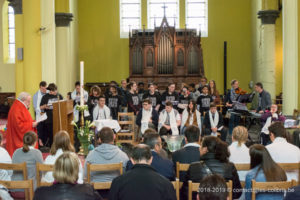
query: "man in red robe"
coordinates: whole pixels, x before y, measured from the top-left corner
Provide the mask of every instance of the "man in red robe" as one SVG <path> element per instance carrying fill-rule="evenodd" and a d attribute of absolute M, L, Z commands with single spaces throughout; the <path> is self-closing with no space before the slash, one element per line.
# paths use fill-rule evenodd
<path fill-rule="evenodd" d="M 38 123 L 33 121 L 33 120 L 30 114 L 29 110 L 31 99 L 31 95 L 25 92 L 21 92 L 19 96 L 14 102 L 11 108 L 10 109 L 8 116 L 7 127 L 7 139 L 6 148 L 11 157 L 12 156 L 15 150 L 22 147 L 23 145 L 23 135 L 29 131 L 35 131 L 35 127 L 36 127 Z"/>

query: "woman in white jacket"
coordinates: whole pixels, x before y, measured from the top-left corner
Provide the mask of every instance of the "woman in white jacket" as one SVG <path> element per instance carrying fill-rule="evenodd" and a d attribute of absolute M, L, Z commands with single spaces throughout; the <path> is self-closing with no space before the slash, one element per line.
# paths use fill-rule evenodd
<path fill-rule="evenodd" d="M 184 110 L 182 114 L 181 129 L 181 134 L 183 134 L 186 127 L 190 125 L 192 125 L 197 126 L 200 130 L 200 135 L 201 133 L 202 128 L 201 121 L 201 115 L 199 111 L 197 109 L 196 103 L 194 100 L 190 100 L 188 105 L 186 109 Z"/>
<path fill-rule="evenodd" d="M 49 164 L 54 165 L 55 162 L 57 158 L 65 152 L 73 152 L 75 151 L 73 145 L 71 144 L 69 134 L 65 131 L 59 131 L 59 132 L 55 134 L 54 141 L 51 147 L 50 153 L 52 154 L 48 156 L 47 157 L 44 162 L 44 164 Z M 78 157 L 79 167 L 79 171 L 77 183 L 83 184 L 83 170 L 82 165 Z M 43 176 L 42 181 L 47 182 L 54 182 L 54 178 L 53 177 L 52 172 L 48 172 Z"/>

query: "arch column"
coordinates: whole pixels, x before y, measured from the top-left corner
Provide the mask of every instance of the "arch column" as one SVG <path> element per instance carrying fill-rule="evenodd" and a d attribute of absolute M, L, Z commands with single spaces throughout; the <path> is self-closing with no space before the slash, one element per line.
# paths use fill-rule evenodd
<path fill-rule="evenodd" d="M 271 95 L 272 99 L 275 99 L 276 95 L 276 88 L 275 71 L 276 67 L 275 46 L 275 24 L 276 20 L 279 16 L 279 11 L 277 10 L 262 10 L 258 12 L 258 16 L 261 20 L 261 60 L 258 80 L 262 82 L 266 91 L 268 91 Z"/>
<path fill-rule="evenodd" d="M 283 0 L 283 110 L 284 114 L 292 115 L 294 109 L 298 108 L 298 47 L 298 0 Z"/>
<path fill-rule="evenodd" d="M 71 53 L 70 32 L 70 21 L 71 23 L 73 17 L 72 13 L 55 13 L 56 33 L 56 73 L 58 89 L 60 93 L 61 94 L 65 97 L 67 93 L 73 89 L 73 82 L 71 85 L 72 79 L 70 72 L 72 71 Z"/>

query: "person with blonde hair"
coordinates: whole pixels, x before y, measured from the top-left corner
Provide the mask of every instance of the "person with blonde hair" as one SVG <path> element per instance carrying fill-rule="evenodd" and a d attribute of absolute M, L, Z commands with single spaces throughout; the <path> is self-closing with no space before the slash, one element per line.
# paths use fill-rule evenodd
<path fill-rule="evenodd" d="M 60 131 L 54 135 L 54 141 L 51 147 L 50 154 L 52 155 L 47 156 L 45 160 L 44 164 L 49 164 L 53 165 L 59 156 L 63 154 L 65 152 L 74 152 L 75 150 L 72 144 L 71 143 L 69 135 L 66 131 Z M 47 172 L 43 177 L 43 181 L 48 182 L 52 182 L 54 181 L 53 174 L 52 172 Z M 79 164 L 79 172 L 78 177 L 80 178 L 76 181 L 79 183 L 83 183 L 83 169 L 81 164 Z"/>
<path fill-rule="evenodd" d="M 42 199 L 45 200 L 58 200 L 65 199 L 80 200 L 82 199 L 87 200 L 91 200 L 102 199 L 100 195 L 95 191 L 91 185 L 87 184 L 77 184 L 80 163 L 76 154 L 72 152 L 65 152 L 57 158 L 54 165 L 53 176 L 55 180 L 53 185 L 48 187 L 41 187 L 36 190 L 34 196 L 34 200 Z"/>
<path fill-rule="evenodd" d="M 34 145 L 35 147 L 37 141 L 37 137 L 36 133 L 30 131 L 26 133 L 25 134 L 23 138 L 23 147 L 16 150 L 13 155 L 12 158 L 12 162 L 13 164 L 26 162 L 27 168 L 28 179 L 33 179 L 34 185 L 34 189 L 36 186 L 36 163 L 43 163 L 43 159 L 42 154 L 39 150 L 34 148 Z M 14 172 L 11 178 L 13 181 L 22 180 L 23 180 L 23 176 L 22 172 L 18 171 L 17 171 L 15 172 Z"/>
<path fill-rule="evenodd" d="M 232 143 L 229 147 L 230 154 L 229 161 L 234 163 L 237 164 L 248 164 L 250 163 L 250 159 L 249 150 L 245 143 L 246 142 L 248 137 L 248 133 L 247 129 L 243 126 L 238 126 L 233 129 L 232 142 Z M 238 171 L 239 177 L 241 181 L 244 181 L 247 173 L 247 171 Z"/>

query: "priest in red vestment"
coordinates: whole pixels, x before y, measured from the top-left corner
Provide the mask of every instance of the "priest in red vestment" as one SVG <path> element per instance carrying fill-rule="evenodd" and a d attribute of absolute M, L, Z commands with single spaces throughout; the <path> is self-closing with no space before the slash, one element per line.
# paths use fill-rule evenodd
<path fill-rule="evenodd" d="M 29 110 L 31 99 L 31 95 L 25 92 L 21 92 L 18 98 L 16 99 L 11 107 L 8 115 L 7 128 L 6 148 L 11 157 L 12 156 L 15 150 L 22 147 L 23 145 L 23 137 L 26 132 L 31 131 L 35 131 L 35 127 L 37 126 L 37 122 L 34 122 L 30 114 Z"/>

